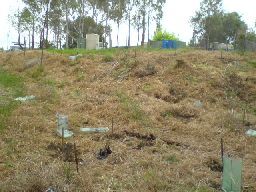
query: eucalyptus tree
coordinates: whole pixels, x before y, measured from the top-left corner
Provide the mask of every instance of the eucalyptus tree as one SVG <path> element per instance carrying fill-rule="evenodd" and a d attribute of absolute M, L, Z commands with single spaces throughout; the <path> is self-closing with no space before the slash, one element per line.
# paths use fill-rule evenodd
<path fill-rule="evenodd" d="M 162 9 L 164 5 L 166 2 L 166 0 L 154 0 L 153 3 L 153 8 L 155 11 L 155 15 L 153 17 L 156 22 L 156 28 L 159 29 L 161 28 L 161 20 L 163 17 L 163 9 Z"/>
<path fill-rule="evenodd" d="M 202 40 L 205 40 L 205 45 L 207 49 L 211 40 L 211 36 L 215 34 L 211 32 L 215 30 L 216 23 L 218 19 L 221 22 L 219 19 L 222 16 L 223 12 L 222 4 L 222 0 L 202 0 L 200 4 L 200 10 L 196 11 L 195 15 L 191 19 L 191 23 L 194 29 L 195 35 L 196 36 Z M 212 22 L 215 21 L 215 24 Z"/>
<path fill-rule="evenodd" d="M 27 10 L 31 14 L 25 14 L 26 18 L 28 15 L 29 19 L 28 19 L 31 23 L 32 29 L 31 42 L 32 40 L 31 45 L 32 49 L 36 48 L 35 47 L 35 34 L 39 27 L 38 20 L 39 22 L 40 16 L 40 12 L 41 8 L 40 6 L 41 4 L 39 0 L 23 0 L 23 4 L 24 3 Z"/>
<path fill-rule="evenodd" d="M 24 7 L 20 14 L 20 20 L 19 18 L 21 26 L 20 27 L 22 28 L 20 28 L 22 32 L 27 32 L 28 30 L 29 42 L 29 48 L 30 50 L 31 41 L 30 32 L 31 34 L 31 29 L 35 28 L 34 27 L 33 16 L 30 10 L 26 7 Z M 20 42 L 20 38 L 19 36 L 19 40 Z"/>
<path fill-rule="evenodd" d="M 12 24 L 12 25 L 18 33 L 18 42 L 20 45 L 20 40 L 21 30 L 22 32 L 21 27 L 22 27 L 21 24 L 22 26 L 21 19 L 21 13 L 18 9 L 18 11 L 12 15 L 9 15 L 9 19 Z"/>
<path fill-rule="evenodd" d="M 225 13 L 222 20 L 223 20 L 223 32 L 225 36 L 226 42 L 229 43 L 234 43 L 237 39 L 240 34 L 245 34 L 247 29 L 247 26 L 245 22 L 241 20 L 241 16 L 236 12 L 231 12 L 233 13 Z"/>
<path fill-rule="evenodd" d="M 109 43 L 110 43 L 109 47 L 111 47 L 112 46 L 111 41 L 111 27 L 109 26 L 110 14 L 112 2 L 112 0 L 97 0 L 96 3 L 96 7 L 99 12 L 101 12 L 101 21 L 97 23 L 101 24 L 104 23 L 105 23 L 104 42 L 103 40 L 104 46 L 105 47 L 107 47 L 107 42 L 106 40 L 108 35 L 109 39 Z"/>
<path fill-rule="evenodd" d="M 125 0 L 112 0 L 112 2 L 110 12 L 110 17 L 113 21 L 117 23 L 118 28 L 117 37 L 117 44 L 119 47 L 119 34 L 120 24 L 124 18 L 126 9 L 126 5 L 127 1 Z"/>
<path fill-rule="evenodd" d="M 132 1 L 134 0 L 126 0 L 126 6 L 125 15 L 125 19 L 128 20 L 128 47 L 130 47 L 131 35 L 131 16 L 133 8 Z"/>
<path fill-rule="evenodd" d="M 137 27 L 138 29 L 142 29 L 142 31 L 141 44 L 143 45 L 145 41 L 146 27 L 147 23 L 148 25 L 148 29 L 149 27 L 150 20 L 156 20 L 158 24 L 159 25 L 160 25 L 160 21 L 162 18 L 163 14 L 162 10 L 163 6 L 166 2 L 166 0 L 135 0 L 133 1 L 133 5 L 135 8 L 135 14 L 133 17 L 134 23 Z M 137 22 L 136 20 L 137 18 Z"/>
<path fill-rule="evenodd" d="M 69 27 L 70 32 L 70 36 L 74 39 L 73 41 L 69 41 L 69 47 L 73 48 L 77 47 L 80 39 L 78 38 L 81 36 L 79 28 L 81 21 L 83 22 L 85 27 L 84 28 L 82 34 L 83 32 L 83 36 L 86 36 L 86 34 L 93 33 L 99 34 L 100 38 L 100 41 L 104 40 L 102 39 L 104 32 L 104 26 L 98 23 L 98 25 L 91 16 L 87 16 L 82 18 L 79 17 L 75 19 L 75 20 L 71 22 Z"/>
<path fill-rule="evenodd" d="M 63 15 L 61 0 L 51 0 L 50 4 L 49 17 L 49 24 L 50 28 L 54 35 L 54 41 L 56 45 L 57 48 L 61 48 L 61 43 L 63 28 L 63 19 L 64 13 Z"/>
<path fill-rule="evenodd" d="M 92 16 L 91 16 L 96 23 L 98 23 L 99 10 L 98 9 L 98 0 L 87 0 L 88 4 L 91 9 L 89 10 L 92 10 Z"/>
<path fill-rule="evenodd" d="M 65 28 L 64 26 L 66 39 L 65 47 L 68 48 L 69 48 L 69 36 L 70 38 L 69 29 L 69 25 L 71 21 L 70 16 L 73 16 L 76 11 L 78 6 L 78 2 L 75 0 L 61 0 L 61 4 L 63 11 L 64 9 L 65 24 Z"/>

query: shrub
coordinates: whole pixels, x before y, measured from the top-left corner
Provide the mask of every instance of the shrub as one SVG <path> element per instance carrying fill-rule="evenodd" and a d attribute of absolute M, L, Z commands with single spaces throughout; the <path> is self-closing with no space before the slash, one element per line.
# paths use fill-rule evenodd
<path fill-rule="evenodd" d="M 178 40 L 178 39 L 174 34 L 161 30 L 163 29 L 158 29 L 155 34 L 153 38 L 154 41 L 170 40 Z"/>

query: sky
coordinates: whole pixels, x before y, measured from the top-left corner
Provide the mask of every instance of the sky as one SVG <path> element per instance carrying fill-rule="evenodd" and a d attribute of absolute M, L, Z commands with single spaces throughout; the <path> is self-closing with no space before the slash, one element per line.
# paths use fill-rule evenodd
<path fill-rule="evenodd" d="M 189 42 L 192 36 L 192 28 L 189 22 L 190 18 L 194 15 L 196 10 L 199 10 L 201 0 L 166 0 L 166 3 L 163 9 L 164 15 L 162 22 L 163 29 L 169 32 L 173 33 L 179 37 L 182 41 Z M 15 31 L 12 27 L 10 21 L 9 23 L 8 15 L 18 8 L 20 0 L 12 0 L 4 1 L 2 0 L 0 11 L 0 47 L 3 47 L 5 49 L 9 48 L 10 44 L 15 41 L 17 41 L 17 35 Z M 223 0 L 224 11 L 229 12 L 237 11 L 242 17 L 242 21 L 243 19 L 249 27 L 255 29 L 256 15 L 256 0 Z M 123 24 L 120 26 L 119 37 L 119 45 L 126 45 L 128 29 L 127 24 Z M 117 36 L 116 26 L 112 25 L 114 29 L 112 33 L 113 46 L 117 45 L 116 34 Z M 132 37 L 131 41 L 133 45 L 137 45 L 137 35 L 136 31 L 132 31 Z M 155 29 L 154 22 L 151 22 L 150 32 L 149 36 L 152 38 Z"/>

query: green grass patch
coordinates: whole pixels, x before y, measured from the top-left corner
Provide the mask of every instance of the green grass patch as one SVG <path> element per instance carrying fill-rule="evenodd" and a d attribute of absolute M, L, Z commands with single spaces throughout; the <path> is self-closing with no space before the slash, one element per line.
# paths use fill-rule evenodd
<path fill-rule="evenodd" d="M 252 61 L 248 61 L 248 64 L 253 67 L 256 68 L 256 60 L 250 60 Z"/>
<path fill-rule="evenodd" d="M 147 93 L 149 93 L 153 91 L 154 90 L 152 85 L 149 83 L 147 83 L 143 85 L 142 90 Z"/>
<path fill-rule="evenodd" d="M 15 101 L 11 101 L 6 104 L 2 106 L 1 105 L 0 112 L 0 122 L 1 120 L 0 129 L 0 133 L 5 127 L 6 129 L 6 125 L 8 117 L 10 116 L 12 112 L 18 105 L 19 104 Z M 1 101 L 1 97 L 0 99 Z"/>
<path fill-rule="evenodd" d="M 22 78 L 16 75 L 12 74 L 9 73 L 1 69 L 0 70 L 0 85 L 6 89 L 10 89 L 13 93 L 14 95 L 12 96 L 21 96 L 23 93 L 23 82 Z"/>
<path fill-rule="evenodd" d="M 170 164 L 174 163 L 179 162 L 179 161 L 175 155 L 170 155 L 166 157 L 165 156 L 165 161 Z"/>
<path fill-rule="evenodd" d="M 256 108 L 253 109 L 253 113 L 256 117 Z"/>
<path fill-rule="evenodd" d="M 117 48 L 103 49 L 95 50 L 77 49 L 61 49 L 63 50 L 57 49 L 48 49 L 47 51 L 50 53 L 62 54 L 71 55 L 76 55 L 81 54 L 85 56 L 89 56 L 100 55 L 107 56 L 109 55 L 114 56 L 121 52 L 128 51 L 138 52 L 153 52 L 170 53 L 174 53 L 178 52 L 180 53 L 190 51 L 188 50 L 192 50 L 188 48 L 183 48 L 175 50 L 176 49 L 169 49 L 153 48 L 147 47 L 149 48 L 137 47 L 132 47 L 128 48 Z"/>
<path fill-rule="evenodd" d="M 72 55 L 76 55 L 80 54 L 85 55 L 115 55 L 118 51 L 120 49 L 116 49 L 114 48 L 112 49 L 104 49 L 94 50 L 78 49 L 65 49 L 61 50 L 57 49 L 48 49 L 47 51 L 51 53 L 63 54 Z"/>
<path fill-rule="evenodd" d="M 105 55 L 104 56 L 102 59 L 103 62 L 113 62 L 114 60 L 114 59 L 113 55 L 109 54 Z"/>
<path fill-rule="evenodd" d="M 128 118 L 129 118 L 136 121 L 143 123 L 143 124 L 147 122 L 146 120 L 146 116 L 144 112 L 140 107 L 139 103 L 133 99 L 129 97 L 129 96 L 122 92 L 118 92 L 117 95 L 121 104 L 122 108 L 127 112 Z"/>
<path fill-rule="evenodd" d="M 162 112 L 161 115 L 162 117 L 167 118 L 173 117 L 173 112 L 169 110 Z"/>
<path fill-rule="evenodd" d="M 44 84 L 51 86 L 56 86 L 56 84 L 57 84 L 55 80 L 47 79 L 45 81 L 44 79 Z"/>
<path fill-rule="evenodd" d="M 6 123 L 8 118 L 11 114 L 13 110 L 17 107 L 18 103 L 19 102 L 14 101 L 15 96 L 16 97 L 23 96 L 24 94 L 24 86 L 22 78 L 14 74 L 12 74 L 2 69 L 0 69 L 0 123 L 1 121 L 0 127 L 0 131 L 1 131 L 6 127 Z"/>
<path fill-rule="evenodd" d="M 36 69 L 32 71 L 31 76 L 33 79 L 37 79 L 37 80 L 46 75 L 45 74 L 45 73 L 43 65 L 39 65 Z"/>

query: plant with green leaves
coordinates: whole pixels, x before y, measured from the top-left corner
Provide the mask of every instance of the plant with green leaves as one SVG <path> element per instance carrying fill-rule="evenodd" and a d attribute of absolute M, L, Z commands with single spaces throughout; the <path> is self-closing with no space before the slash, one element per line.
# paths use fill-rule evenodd
<path fill-rule="evenodd" d="M 153 38 L 154 41 L 171 40 L 179 40 L 175 35 L 164 30 L 160 29 L 158 29 L 155 34 Z"/>

